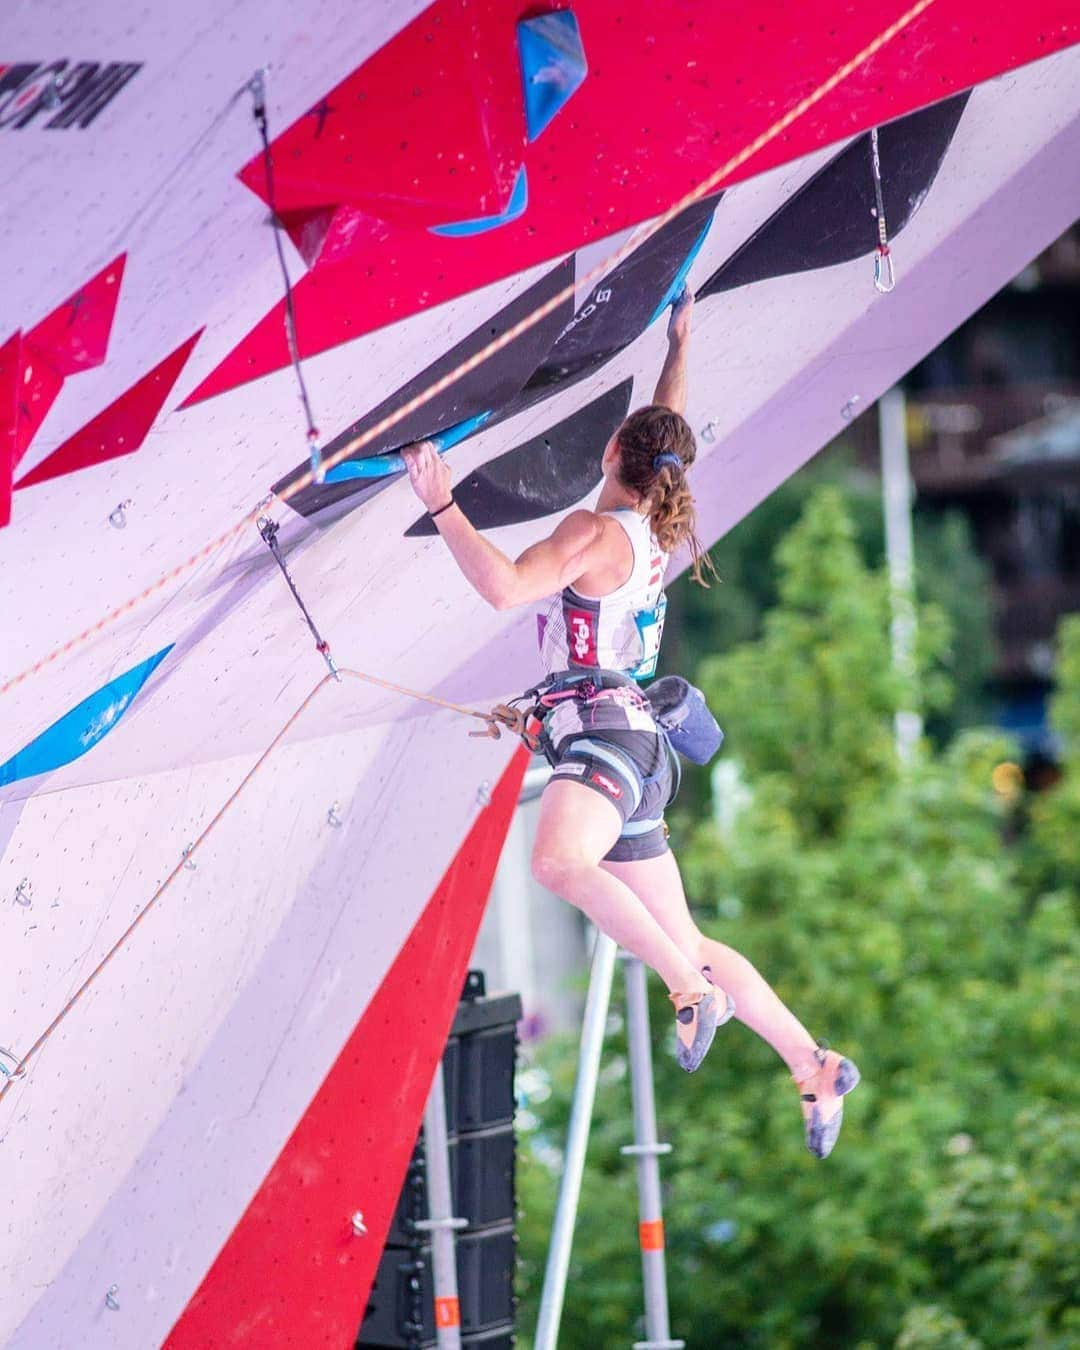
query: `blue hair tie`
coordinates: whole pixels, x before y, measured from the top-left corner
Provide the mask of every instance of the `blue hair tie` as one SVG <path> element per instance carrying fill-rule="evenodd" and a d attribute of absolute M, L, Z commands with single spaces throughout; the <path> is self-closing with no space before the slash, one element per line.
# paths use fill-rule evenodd
<path fill-rule="evenodd" d="M 659 473 L 662 468 L 669 465 L 674 468 L 683 468 L 683 463 L 680 456 L 673 452 L 663 452 L 655 457 L 652 464 L 653 469 L 655 473 Z"/>

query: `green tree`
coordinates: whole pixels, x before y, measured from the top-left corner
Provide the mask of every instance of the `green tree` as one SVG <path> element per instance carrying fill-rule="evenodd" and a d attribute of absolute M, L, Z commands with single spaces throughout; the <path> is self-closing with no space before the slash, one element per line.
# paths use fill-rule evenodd
<path fill-rule="evenodd" d="M 669 1006 L 654 988 L 657 1092 L 661 1122 L 677 1149 L 664 1163 L 672 1324 L 691 1349 L 995 1350 L 1025 1346 L 1062 1350 L 1076 1330 L 1077 1162 L 1080 1117 L 1072 1106 L 1080 947 L 1072 892 L 1025 890 L 1029 869 L 1004 841 L 1005 802 L 992 788 L 991 772 L 1010 747 L 987 733 L 965 733 L 940 754 L 928 747 L 905 774 L 894 764 L 892 718 L 902 693 L 889 662 L 887 593 L 882 575 L 865 565 L 840 494 L 817 492 L 778 551 L 778 600 L 755 639 L 701 665 L 700 678 L 728 731 L 752 796 L 731 829 L 684 819 L 673 838 L 702 927 L 748 955 L 817 1034 L 829 1034 L 864 1070 L 836 1152 L 823 1164 L 805 1153 L 795 1088 L 771 1051 L 736 1022 L 722 1030 L 703 1071 L 687 1079 L 672 1060 Z M 617 1151 L 631 1133 L 624 1045 L 615 1034 L 601 1087 L 562 1337 L 565 1350 L 613 1350 L 640 1336 L 634 1173 Z M 538 1150 L 523 1149 L 523 1290 L 528 1308 L 535 1301 L 554 1189 L 552 1150 L 564 1134 L 573 1067 L 571 1046 L 550 1047 L 551 1097 L 536 1105 Z M 932 607 L 921 614 L 922 690 L 931 707 L 947 697 L 941 665 L 948 634 Z"/>
<path fill-rule="evenodd" d="M 1080 616 L 1070 616 L 1059 627 L 1057 664 L 1058 690 L 1050 705 L 1050 723 L 1060 742 L 1063 777 L 1055 789 L 1044 794 L 1034 803 L 1030 814 L 1032 846 L 1028 854 L 1036 882 L 1046 886 L 1063 885 L 1074 894 L 1080 892 Z"/>
<path fill-rule="evenodd" d="M 841 440 L 829 447 L 771 493 L 710 550 L 721 579 L 706 591 L 682 577 L 672 588 L 665 648 L 665 669 L 695 670 L 704 658 L 761 637 L 766 613 L 779 601 L 775 549 L 796 524 L 811 494 L 828 485 L 841 495 L 861 560 L 872 568 L 880 568 L 886 558 L 880 479 L 857 468 L 850 447 Z M 951 677 L 952 694 L 948 705 L 934 709 L 928 722 L 932 736 L 941 745 L 958 729 L 978 725 L 990 719 L 987 685 L 991 672 L 991 622 L 987 568 L 976 553 L 968 519 L 959 512 L 934 510 L 916 503 L 913 517 L 917 595 L 921 601 L 935 606 L 947 616 L 951 640 L 941 657 Z"/>

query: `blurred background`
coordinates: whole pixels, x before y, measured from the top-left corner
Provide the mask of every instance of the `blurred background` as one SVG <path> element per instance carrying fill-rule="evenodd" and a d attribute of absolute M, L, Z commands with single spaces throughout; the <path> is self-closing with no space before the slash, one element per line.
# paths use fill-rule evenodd
<path fill-rule="evenodd" d="M 805 1153 L 797 1093 L 774 1054 L 736 1021 L 723 1029 L 702 1072 L 690 1079 L 674 1066 L 669 1007 L 658 981 L 650 981 L 659 1131 L 675 1148 L 662 1162 L 672 1331 L 692 1346 L 933 1350 L 1080 1347 L 1080 1111 L 1076 1099 L 1080 931 L 1080 229 L 1071 229 L 909 374 L 902 387 L 910 466 L 914 562 L 913 659 L 898 662 L 892 640 L 878 410 L 853 406 L 847 431 L 711 550 L 722 580 L 706 591 L 681 579 L 672 586 L 662 672 L 678 671 L 702 686 L 728 737 L 715 765 L 689 774 L 668 819 L 695 915 L 703 929 L 747 954 L 809 1027 L 859 1062 L 863 1075 L 834 1155 L 822 1164 Z M 518 1094 L 522 1325 L 525 1345 L 535 1317 L 567 1122 L 592 937 L 577 912 L 542 891 L 527 875 L 536 800 L 519 807 L 472 964 L 487 969 L 490 986 L 521 990 L 525 1014 Z M 621 986 L 615 988 L 560 1342 L 568 1350 L 607 1350 L 642 1335 L 635 1170 L 619 1152 L 632 1133 Z M 898 755 L 896 714 L 906 712 L 923 728 L 916 752 Z"/>

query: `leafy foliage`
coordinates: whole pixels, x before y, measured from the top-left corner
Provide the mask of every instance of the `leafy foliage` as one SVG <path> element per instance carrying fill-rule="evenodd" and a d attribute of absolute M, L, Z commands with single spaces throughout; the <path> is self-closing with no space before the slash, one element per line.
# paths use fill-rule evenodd
<path fill-rule="evenodd" d="M 672 587 L 664 652 L 668 669 L 695 670 L 705 657 L 761 637 L 763 618 L 779 601 L 775 550 L 800 518 L 809 494 L 827 485 L 840 494 L 859 555 L 874 569 L 883 566 L 885 550 L 880 481 L 856 469 L 850 449 L 840 440 L 780 486 L 710 550 L 722 580 L 706 592 L 684 577 Z M 948 704 L 930 709 L 929 728 L 940 745 L 958 730 L 987 720 L 989 709 L 986 688 L 991 666 L 991 624 L 987 569 L 976 553 L 966 516 L 924 508 L 916 501 L 913 519 L 917 594 L 921 601 L 937 607 L 947 618 L 951 641 L 940 656 L 952 682 Z"/>
<path fill-rule="evenodd" d="M 992 789 L 991 772 L 1010 749 L 997 735 L 966 731 L 940 753 L 930 746 L 902 773 L 893 752 L 893 714 L 911 696 L 890 670 L 887 595 L 882 575 L 864 564 L 844 498 L 828 487 L 815 494 L 779 549 L 777 601 L 755 637 L 702 664 L 697 676 L 725 723 L 751 795 L 731 828 L 686 819 L 675 844 L 702 929 L 748 955 L 816 1034 L 827 1033 L 863 1070 L 836 1152 L 824 1163 L 806 1154 L 796 1091 L 773 1052 L 736 1021 L 721 1031 L 703 1071 L 688 1079 L 673 1062 L 669 1007 L 656 987 L 652 1006 L 658 1113 L 677 1151 L 663 1162 L 672 1327 L 692 1349 L 1063 1350 L 1080 1335 L 1080 1114 L 1075 1107 L 1075 1033 L 1080 1007 L 1080 845 L 1080 772 L 1035 806 L 1023 850 L 1007 843 L 1009 803 Z M 570 1350 L 614 1350 L 641 1336 L 634 1169 L 618 1153 L 632 1130 L 622 1031 L 614 1029 L 598 1102 L 560 1346 Z M 555 1185 L 550 1153 L 565 1132 L 575 1048 L 550 1045 L 551 1097 L 531 1107 L 539 1122 L 523 1159 L 522 1291 L 531 1306 L 538 1293 Z M 945 705 L 948 636 L 940 608 L 920 614 L 920 696 L 924 708 Z M 1058 726 L 1080 755 L 1080 622 L 1063 634 Z"/>

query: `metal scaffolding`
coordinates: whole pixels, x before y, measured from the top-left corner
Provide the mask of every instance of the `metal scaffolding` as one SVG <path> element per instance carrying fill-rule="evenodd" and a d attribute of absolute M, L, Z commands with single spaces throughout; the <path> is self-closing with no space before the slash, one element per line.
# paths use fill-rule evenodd
<path fill-rule="evenodd" d="M 613 940 L 598 932 L 593 957 L 563 1169 L 552 1229 L 534 1350 L 557 1350 L 558 1338 L 605 1031 L 610 1004 L 617 948 Z M 639 959 L 624 954 L 627 1004 L 627 1023 L 634 1122 L 634 1143 L 621 1151 L 637 1160 L 639 1203 L 639 1237 L 643 1270 L 646 1340 L 634 1342 L 634 1350 L 682 1350 L 684 1341 L 670 1339 L 658 1158 L 671 1147 L 657 1142 L 645 969 Z"/>

